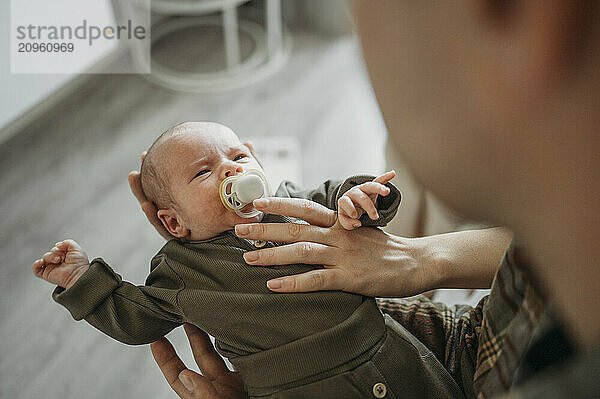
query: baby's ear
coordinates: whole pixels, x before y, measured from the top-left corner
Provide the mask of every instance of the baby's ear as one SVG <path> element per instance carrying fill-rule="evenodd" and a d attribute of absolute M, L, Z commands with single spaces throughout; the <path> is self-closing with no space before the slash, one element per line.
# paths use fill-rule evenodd
<path fill-rule="evenodd" d="M 242 144 L 248 148 L 252 156 L 254 157 L 261 167 L 263 167 L 263 166 L 260 160 L 256 155 L 254 148 L 254 147 L 250 141 L 247 141 Z"/>
<path fill-rule="evenodd" d="M 189 235 L 189 231 L 186 227 L 182 225 L 177 214 L 174 210 L 170 209 L 161 209 L 157 211 L 157 215 L 169 233 L 175 237 L 179 238 L 183 238 Z"/>

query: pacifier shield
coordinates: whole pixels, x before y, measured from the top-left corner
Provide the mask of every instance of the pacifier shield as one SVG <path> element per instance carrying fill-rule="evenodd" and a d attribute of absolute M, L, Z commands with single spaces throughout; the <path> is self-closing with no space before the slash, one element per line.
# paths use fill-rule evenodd
<path fill-rule="evenodd" d="M 243 203 L 248 204 L 254 200 L 259 198 L 263 196 L 264 192 L 264 185 L 260 177 L 256 175 L 246 175 L 241 177 L 236 181 L 235 186 L 235 190 L 237 194 L 237 198 Z"/>
<path fill-rule="evenodd" d="M 259 198 L 269 196 L 268 184 L 263 173 L 258 170 L 252 169 L 241 175 L 237 175 L 228 177 L 222 181 L 219 190 L 220 197 L 222 202 L 225 207 L 235 212 L 239 217 L 250 218 L 261 214 L 261 212 L 255 209 L 252 211 L 241 211 L 254 200 Z"/>

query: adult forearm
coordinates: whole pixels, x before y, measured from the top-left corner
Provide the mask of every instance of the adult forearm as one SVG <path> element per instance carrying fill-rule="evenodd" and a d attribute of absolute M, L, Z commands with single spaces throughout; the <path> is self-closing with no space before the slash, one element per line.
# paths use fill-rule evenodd
<path fill-rule="evenodd" d="M 431 265 L 432 275 L 434 288 L 489 288 L 503 256 L 509 245 L 512 238 L 511 232 L 501 227 L 487 229 L 463 231 L 437 235 L 415 239 L 415 243 L 418 247 L 421 255 L 421 261 L 423 265 Z"/>
<path fill-rule="evenodd" d="M 287 245 L 247 252 L 243 257 L 248 264 L 264 266 L 302 263 L 306 264 L 325 265 L 324 268 L 270 280 L 267 285 L 273 292 L 303 292 L 325 290 L 339 290 L 377 297 L 407 297 L 438 288 L 470 288 L 489 287 L 512 236 L 506 229 L 498 228 L 451 233 L 421 238 L 407 238 L 396 236 L 374 228 L 363 228 L 347 231 L 337 223 L 336 214 L 323 206 L 310 201 L 286 198 L 270 198 L 253 202 L 257 208 L 265 212 L 296 217 L 307 221 L 311 225 L 272 223 L 240 224 L 235 227 L 236 235 L 247 239 L 286 242 Z"/>

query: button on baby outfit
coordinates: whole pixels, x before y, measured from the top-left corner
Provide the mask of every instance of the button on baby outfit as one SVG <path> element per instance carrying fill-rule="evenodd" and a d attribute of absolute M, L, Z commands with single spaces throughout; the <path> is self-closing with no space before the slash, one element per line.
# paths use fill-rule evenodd
<path fill-rule="evenodd" d="M 375 384 L 374 384 L 372 389 L 374 397 L 379 399 L 385 397 L 387 393 L 387 389 L 385 384 L 379 382 Z"/>
<path fill-rule="evenodd" d="M 266 241 L 259 240 L 255 240 L 253 243 L 256 248 L 261 248 L 265 246 L 266 245 Z"/>

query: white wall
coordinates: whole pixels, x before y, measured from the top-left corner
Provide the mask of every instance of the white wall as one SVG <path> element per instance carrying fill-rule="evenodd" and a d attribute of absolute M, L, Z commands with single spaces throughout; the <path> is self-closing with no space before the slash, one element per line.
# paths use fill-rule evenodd
<path fill-rule="evenodd" d="M 19 0 L 1 0 L 0 5 L 0 143 L 5 139 L 2 129 L 39 102 L 50 95 L 57 89 L 70 80 L 75 75 L 53 74 L 11 74 L 10 61 L 10 35 L 11 23 L 10 2 Z M 106 12 L 107 8 L 112 11 L 111 0 L 84 0 L 89 8 L 89 13 Z M 52 1 L 44 2 L 46 9 L 39 7 L 34 12 L 47 14 L 60 11 L 53 7 Z M 80 65 L 88 65 L 105 57 L 107 53 L 103 52 L 94 55 Z"/>

